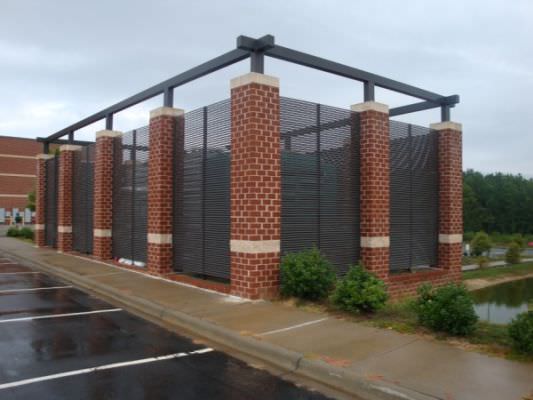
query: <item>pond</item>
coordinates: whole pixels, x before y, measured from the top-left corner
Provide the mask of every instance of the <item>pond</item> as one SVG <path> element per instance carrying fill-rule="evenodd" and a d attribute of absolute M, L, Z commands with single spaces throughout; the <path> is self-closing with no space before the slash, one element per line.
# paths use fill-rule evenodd
<path fill-rule="evenodd" d="M 528 278 L 500 284 L 471 292 L 475 302 L 475 310 L 480 320 L 500 324 L 504 324 L 508 323 L 518 314 L 528 310 L 528 302 L 533 301 L 533 278 Z"/>

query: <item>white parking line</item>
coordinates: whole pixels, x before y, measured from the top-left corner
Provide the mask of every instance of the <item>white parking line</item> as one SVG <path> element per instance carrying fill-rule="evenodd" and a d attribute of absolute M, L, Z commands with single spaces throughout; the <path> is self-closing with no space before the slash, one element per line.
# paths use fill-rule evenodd
<path fill-rule="evenodd" d="M 211 348 L 205 348 L 186 353 L 184 352 L 177 353 L 155 357 L 123 362 L 113 363 L 95 367 L 76 370 L 44 376 L 22 380 L 8 383 L 0 384 L 0 389 L 6 389 L 30 384 L 45 381 L 63 378 L 66 377 L 90 373 L 98 371 L 143 364 L 173 359 L 180 358 L 196 354 L 201 354 L 213 351 Z"/>
<path fill-rule="evenodd" d="M 7 261 L 9 262 L 2 262 L 4 261 L 0 262 L 0 265 L 5 265 L 16 264 L 18 263 L 12 262 Z"/>
<path fill-rule="evenodd" d="M 40 272 L 34 271 L 26 271 L 22 272 L 12 272 L 0 273 L 0 276 L 5 275 L 16 275 L 33 274 L 40 274 Z"/>
<path fill-rule="evenodd" d="M 295 325 L 280 329 L 268 331 L 259 334 L 260 336 L 264 336 L 283 332 L 303 327 L 311 325 L 322 322 L 328 319 L 329 318 L 323 318 L 321 319 L 315 320 Z"/>
<path fill-rule="evenodd" d="M 42 319 L 58 318 L 63 317 L 79 316 L 86 315 L 96 314 L 101 313 L 105 313 L 122 311 L 122 308 L 116 308 L 112 309 L 107 309 L 82 312 L 75 313 L 55 314 L 38 316 L 18 318 L 6 319 L 0 319 L 0 323 L 14 322 L 27 321 Z"/>
<path fill-rule="evenodd" d="M 52 290 L 61 289 L 72 288 L 73 286 L 68 285 L 70 286 L 58 286 L 52 287 L 32 288 L 16 289 L 12 289 L 0 290 L 0 294 L 13 293 L 26 292 L 30 292 L 46 290 Z"/>

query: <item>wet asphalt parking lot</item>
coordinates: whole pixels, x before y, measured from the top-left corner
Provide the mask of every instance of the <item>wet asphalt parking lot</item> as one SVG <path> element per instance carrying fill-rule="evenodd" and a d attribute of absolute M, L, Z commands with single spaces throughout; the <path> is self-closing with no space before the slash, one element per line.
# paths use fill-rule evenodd
<path fill-rule="evenodd" d="M 239 399 L 327 399 L 323 394 L 301 387 L 261 369 L 256 369 L 237 359 L 152 324 L 66 284 L 8 259 L 0 254 L 0 399 Z"/>

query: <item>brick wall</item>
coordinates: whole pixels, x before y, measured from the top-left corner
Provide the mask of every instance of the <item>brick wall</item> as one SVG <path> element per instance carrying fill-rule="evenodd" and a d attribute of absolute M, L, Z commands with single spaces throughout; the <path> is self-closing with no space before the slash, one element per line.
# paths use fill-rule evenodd
<path fill-rule="evenodd" d="M 73 173 L 74 153 L 81 150 L 81 146 L 65 145 L 60 147 L 60 164 L 58 182 L 58 226 L 57 247 L 59 252 L 68 252 L 72 250 L 72 201 L 73 179 Z"/>
<path fill-rule="evenodd" d="M 27 194 L 35 189 L 37 181 L 36 178 L 36 171 L 37 165 L 35 156 L 42 152 L 42 144 L 33 139 L 4 136 L 0 136 L 0 174 L 7 174 L 5 175 L 0 175 L 0 207 L 10 211 L 14 208 L 18 208 L 22 210 L 27 207 Z M 23 175 L 28 176 L 9 176 L 10 174 Z"/>
<path fill-rule="evenodd" d="M 151 112 L 150 123 L 150 142 L 148 188 L 148 247 L 147 262 L 148 272 L 153 274 L 164 275 L 172 272 L 173 252 L 172 240 L 173 224 L 173 211 L 174 155 L 175 137 L 179 136 L 183 141 L 184 129 L 184 118 L 182 110 L 166 107 L 161 107 Z"/>
<path fill-rule="evenodd" d="M 36 188 L 36 207 L 35 228 L 35 242 L 38 247 L 42 247 L 46 246 L 45 229 L 45 217 L 46 195 L 46 160 L 52 157 L 51 155 L 43 154 L 39 154 L 37 157 L 37 164 L 36 173 L 38 178 Z"/>
<path fill-rule="evenodd" d="M 360 133 L 360 210 L 361 260 L 364 266 L 386 282 L 389 274 L 389 244 L 390 196 L 389 192 L 390 182 L 390 166 L 389 161 L 390 157 L 389 122 L 388 107 L 382 104 L 373 102 L 367 102 L 352 106 L 352 110 L 359 113 Z"/>
<path fill-rule="evenodd" d="M 232 122 L 231 207 L 231 292 L 236 295 L 254 299 L 276 296 L 279 286 L 281 181 L 280 172 L 280 154 L 279 85 L 277 79 L 260 74 L 251 73 L 232 80 L 231 100 Z"/>
<path fill-rule="evenodd" d="M 112 259 L 112 221 L 113 187 L 113 176 L 114 142 L 120 140 L 121 134 L 120 132 L 105 130 L 97 133 L 96 138 L 94 184 L 94 218 L 93 253 L 95 257 L 102 259 Z"/>

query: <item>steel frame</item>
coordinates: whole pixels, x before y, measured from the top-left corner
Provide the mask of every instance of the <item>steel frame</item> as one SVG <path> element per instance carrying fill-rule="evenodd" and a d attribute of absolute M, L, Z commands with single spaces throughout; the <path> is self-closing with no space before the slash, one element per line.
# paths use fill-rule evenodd
<path fill-rule="evenodd" d="M 267 35 L 257 39 L 241 35 L 237 39 L 237 48 L 164 81 L 119 102 L 77 122 L 45 138 L 38 138 L 44 145 L 44 152 L 48 152 L 50 143 L 68 143 L 87 144 L 87 142 L 74 141 L 75 131 L 100 120 L 104 119 L 106 129 L 113 129 L 113 115 L 127 108 L 159 95 L 163 94 L 163 106 L 173 107 L 173 92 L 175 88 L 248 58 L 250 58 L 250 72 L 264 73 L 264 60 L 265 56 L 286 61 L 362 82 L 364 86 L 364 101 L 375 101 L 375 87 L 380 87 L 420 99 L 424 101 L 390 109 L 390 115 L 394 116 L 441 107 L 441 121 L 450 121 L 450 109 L 460 102 L 459 95 L 445 96 L 397 81 L 362 70 L 275 44 L 274 36 Z M 68 136 L 68 140 L 61 140 L 63 136 Z"/>

